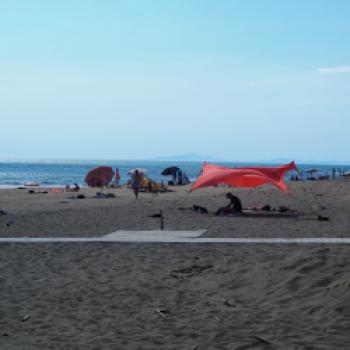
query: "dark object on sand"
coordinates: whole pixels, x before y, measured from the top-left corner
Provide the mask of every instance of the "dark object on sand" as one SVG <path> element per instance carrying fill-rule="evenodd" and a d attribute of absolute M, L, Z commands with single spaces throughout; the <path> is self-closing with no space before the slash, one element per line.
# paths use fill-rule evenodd
<path fill-rule="evenodd" d="M 278 209 L 278 212 L 283 213 L 285 213 L 289 211 L 289 208 L 284 206 L 280 206 Z"/>
<path fill-rule="evenodd" d="M 177 210 L 191 210 L 194 208 L 192 207 L 178 207 Z"/>
<path fill-rule="evenodd" d="M 329 217 L 325 217 L 325 216 L 318 215 L 318 220 L 321 221 L 328 221 L 331 219 Z"/>
<path fill-rule="evenodd" d="M 79 194 L 78 196 L 77 194 L 77 199 L 85 199 L 85 195 L 81 194 Z"/>
<path fill-rule="evenodd" d="M 154 218 L 158 218 L 162 219 L 160 221 L 160 229 L 163 230 L 164 230 L 164 217 L 162 209 L 160 209 L 159 213 L 154 214 L 152 215 L 147 216 L 149 217 Z"/>
<path fill-rule="evenodd" d="M 226 299 L 222 299 L 223 304 L 229 307 L 237 307 L 235 306 L 237 305 L 233 304 Z"/>
<path fill-rule="evenodd" d="M 253 338 L 261 343 L 266 344 L 272 344 L 270 341 L 259 336 L 255 335 L 253 335 Z"/>
<path fill-rule="evenodd" d="M 198 265 L 194 264 L 194 265 L 188 267 L 177 269 L 172 270 L 170 276 L 176 278 L 181 277 L 179 276 L 191 277 L 199 274 L 203 271 L 209 269 L 213 267 L 213 265 Z"/>
<path fill-rule="evenodd" d="M 270 205 L 268 204 L 267 204 L 262 207 L 261 208 L 262 211 L 271 211 L 272 209 Z"/>
<path fill-rule="evenodd" d="M 286 212 L 282 213 L 277 211 L 278 210 L 265 211 L 253 209 L 244 209 L 241 214 L 245 216 L 243 217 L 258 218 L 296 218 L 304 214 L 300 214 L 296 211 L 290 212 Z"/>
<path fill-rule="evenodd" d="M 207 209 L 207 208 L 196 205 L 193 205 L 193 210 L 194 210 L 201 213 L 206 214 L 208 214 L 209 213 Z"/>
<path fill-rule="evenodd" d="M 0 215 L 7 215 L 7 212 L 5 210 L 1 209 L 0 210 Z"/>
<path fill-rule="evenodd" d="M 155 310 L 160 316 L 165 317 L 169 312 L 168 310 L 164 309 L 156 308 Z"/>
<path fill-rule="evenodd" d="M 161 230 L 164 230 L 164 218 L 162 210 L 160 208 L 160 220 L 161 218 L 160 226 Z"/>
<path fill-rule="evenodd" d="M 277 212 L 282 213 L 295 213 L 295 210 L 289 208 L 285 206 L 279 206 L 278 210 L 277 211 Z"/>
<path fill-rule="evenodd" d="M 45 190 L 43 191 L 41 191 L 29 190 L 28 193 L 33 194 L 40 194 L 38 193 L 46 194 L 49 192 Z"/>
<path fill-rule="evenodd" d="M 115 198 L 116 196 L 112 193 L 107 193 L 105 194 L 101 192 L 97 192 L 95 198 L 103 199 L 108 198 Z"/>

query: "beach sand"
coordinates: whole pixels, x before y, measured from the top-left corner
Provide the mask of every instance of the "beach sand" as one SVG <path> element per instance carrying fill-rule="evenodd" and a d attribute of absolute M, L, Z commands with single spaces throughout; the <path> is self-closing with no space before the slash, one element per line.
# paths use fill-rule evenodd
<path fill-rule="evenodd" d="M 57 243 L 23 244 L 0 244 L 0 349 L 300 349 L 344 349 L 350 347 L 350 337 L 348 331 L 350 324 L 350 273 L 347 268 L 350 261 L 350 247 L 337 245 L 265 245 L 113 243 Z M 300 216 L 294 217 L 220 217 L 198 213 L 187 208 L 195 204 L 205 207 L 212 213 L 227 202 L 224 196 L 227 188 L 210 188 L 187 194 L 189 187 L 176 187 L 174 192 L 155 195 L 141 193 L 139 200 L 135 200 L 130 190 L 104 190 L 115 194 L 117 198 L 103 199 L 92 198 L 97 190 L 83 189 L 86 199 L 69 199 L 74 193 L 45 193 L 29 194 L 27 190 L 0 190 L 0 208 L 6 211 L 8 215 L 0 215 L 0 237 L 7 237 L 76 237 L 105 235 L 119 229 L 130 230 L 159 230 L 160 219 L 148 217 L 162 209 L 165 217 L 165 228 L 169 230 L 188 230 L 207 229 L 205 237 L 350 237 L 350 181 L 289 183 L 291 195 L 287 196 L 272 187 L 230 190 L 240 197 L 245 207 L 268 204 L 275 207 L 282 205 L 298 210 Z M 317 221 L 316 213 L 331 217 L 329 222 Z"/>
<path fill-rule="evenodd" d="M 297 217 L 273 216 L 260 215 L 249 217 L 214 217 L 217 208 L 228 203 L 225 194 L 229 188 L 206 188 L 189 193 L 190 186 L 174 187 L 175 192 L 157 194 L 141 193 L 137 201 L 129 189 L 104 189 L 105 193 L 112 192 L 117 198 L 100 199 L 94 198 L 97 189 L 83 189 L 81 193 L 85 195 L 86 199 L 71 199 L 77 197 L 77 193 L 55 192 L 29 194 L 28 190 L 0 190 L 0 208 L 7 211 L 8 215 L 0 216 L 0 227 L 1 237 L 10 237 L 27 236 L 31 237 L 46 236 L 93 236 L 107 234 L 117 230 L 160 230 L 160 219 L 149 217 L 163 209 L 165 230 L 190 230 L 207 229 L 206 237 L 336 237 L 350 237 L 350 216 L 348 215 L 350 207 L 350 181 L 296 182 L 289 184 L 290 194 L 288 195 L 271 186 L 252 189 L 236 189 L 232 191 L 241 198 L 244 207 L 269 204 L 273 207 L 286 206 L 296 210 L 301 214 Z M 194 203 L 209 209 L 210 215 L 198 213 L 190 209 Z M 331 217 L 329 222 L 318 222 L 316 214 Z M 46 189 L 32 189 L 38 192 Z"/>

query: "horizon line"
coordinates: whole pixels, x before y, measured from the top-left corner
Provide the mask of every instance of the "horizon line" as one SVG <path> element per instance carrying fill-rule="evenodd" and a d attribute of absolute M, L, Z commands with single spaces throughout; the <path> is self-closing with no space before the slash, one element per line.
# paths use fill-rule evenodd
<path fill-rule="evenodd" d="M 5 163 L 7 162 L 12 163 L 17 161 L 20 162 L 60 162 L 58 161 L 66 162 L 77 162 L 81 161 L 86 162 L 114 161 L 116 162 L 120 161 L 127 162 L 165 162 L 206 162 L 210 163 L 214 162 L 225 163 L 232 163 L 236 162 L 241 163 L 266 163 L 275 164 L 293 161 L 300 164 L 318 164 L 341 165 L 346 165 L 350 164 L 350 160 L 305 160 L 289 158 L 273 159 L 266 159 L 262 160 L 252 159 L 243 160 L 235 159 L 231 160 L 223 159 L 216 159 L 212 156 L 208 156 L 211 160 L 207 160 L 206 161 L 204 157 L 203 160 L 177 159 L 171 159 L 177 156 L 169 156 L 169 159 L 165 159 L 168 157 L 156 157 L 160 159 L 140 158 L 87 158 L 83 157 L 79 158 L 75 158 L 35 157 L 0 157 L 0 163 Z"/>

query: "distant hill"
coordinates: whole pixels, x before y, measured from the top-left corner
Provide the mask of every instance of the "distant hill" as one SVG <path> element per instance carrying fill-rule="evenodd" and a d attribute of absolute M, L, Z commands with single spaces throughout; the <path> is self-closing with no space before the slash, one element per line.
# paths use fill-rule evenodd
<path fill-rule="evenodd" d="M 225 161 L 225 160 L 215 157 L 208 155 L 203 155 L 191 153 L 187 153 L 187 154 L 176 155 L 172 156 L 168 156 L 158 157 L 150 159 L 148 160 L 155 161 L 196 161 L 201 162 L 205 161 L 212 162 L 221 162 Z"/>

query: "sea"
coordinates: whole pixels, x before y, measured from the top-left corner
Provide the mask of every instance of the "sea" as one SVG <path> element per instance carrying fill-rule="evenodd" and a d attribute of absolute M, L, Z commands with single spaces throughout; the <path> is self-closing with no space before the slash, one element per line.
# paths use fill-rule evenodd
<path fill-rule="evenodd" d="M 72 161 L 64 160 L 57 161 L 51 160 L 29 161 L 0 161 L 0 188 L 15 188 L 30 183 L 36 183 L 43 187 L 62 187 L 67 185 L 77 183 L 81 186 L 86 186 L 84 180 L 87 173 L 92 169 L 98 166 L 111 166 L 113 169 L 118 168 L 121 176 L 121 184 L 126 183 L 130 177 L 127 172 L 136 168 L 144 168 L 147 172 L 147 176 L 155 181 L 159 182 L 162 180 L 166 183 L 170 178 L 161 175 L 162 170 L 170 166 L 177 166 L 185 172 L 191 181 L 194 181 L 200 172 L 203 162 L 193 161 L 157 161 L 115 160 L 100 161 L 96 160 L 76 160 Z M 314 169 L 318 169 L 311 175 L 316 179 L 323 176 L 333 177 L 333 169 L 335 169 L 337 177 L 344 173 L 350 173 L 350 165 L 318 164 L 297 164 L 302 173 L 302 177 L 306 178 L 311 176 L 307 170 Z M 258 166 L 274 166 L 282 164 L 234 162 L 216 162 L 215 164 L 231 167 Z M 288 180 L 291 174 L 286 178 Z"/>

